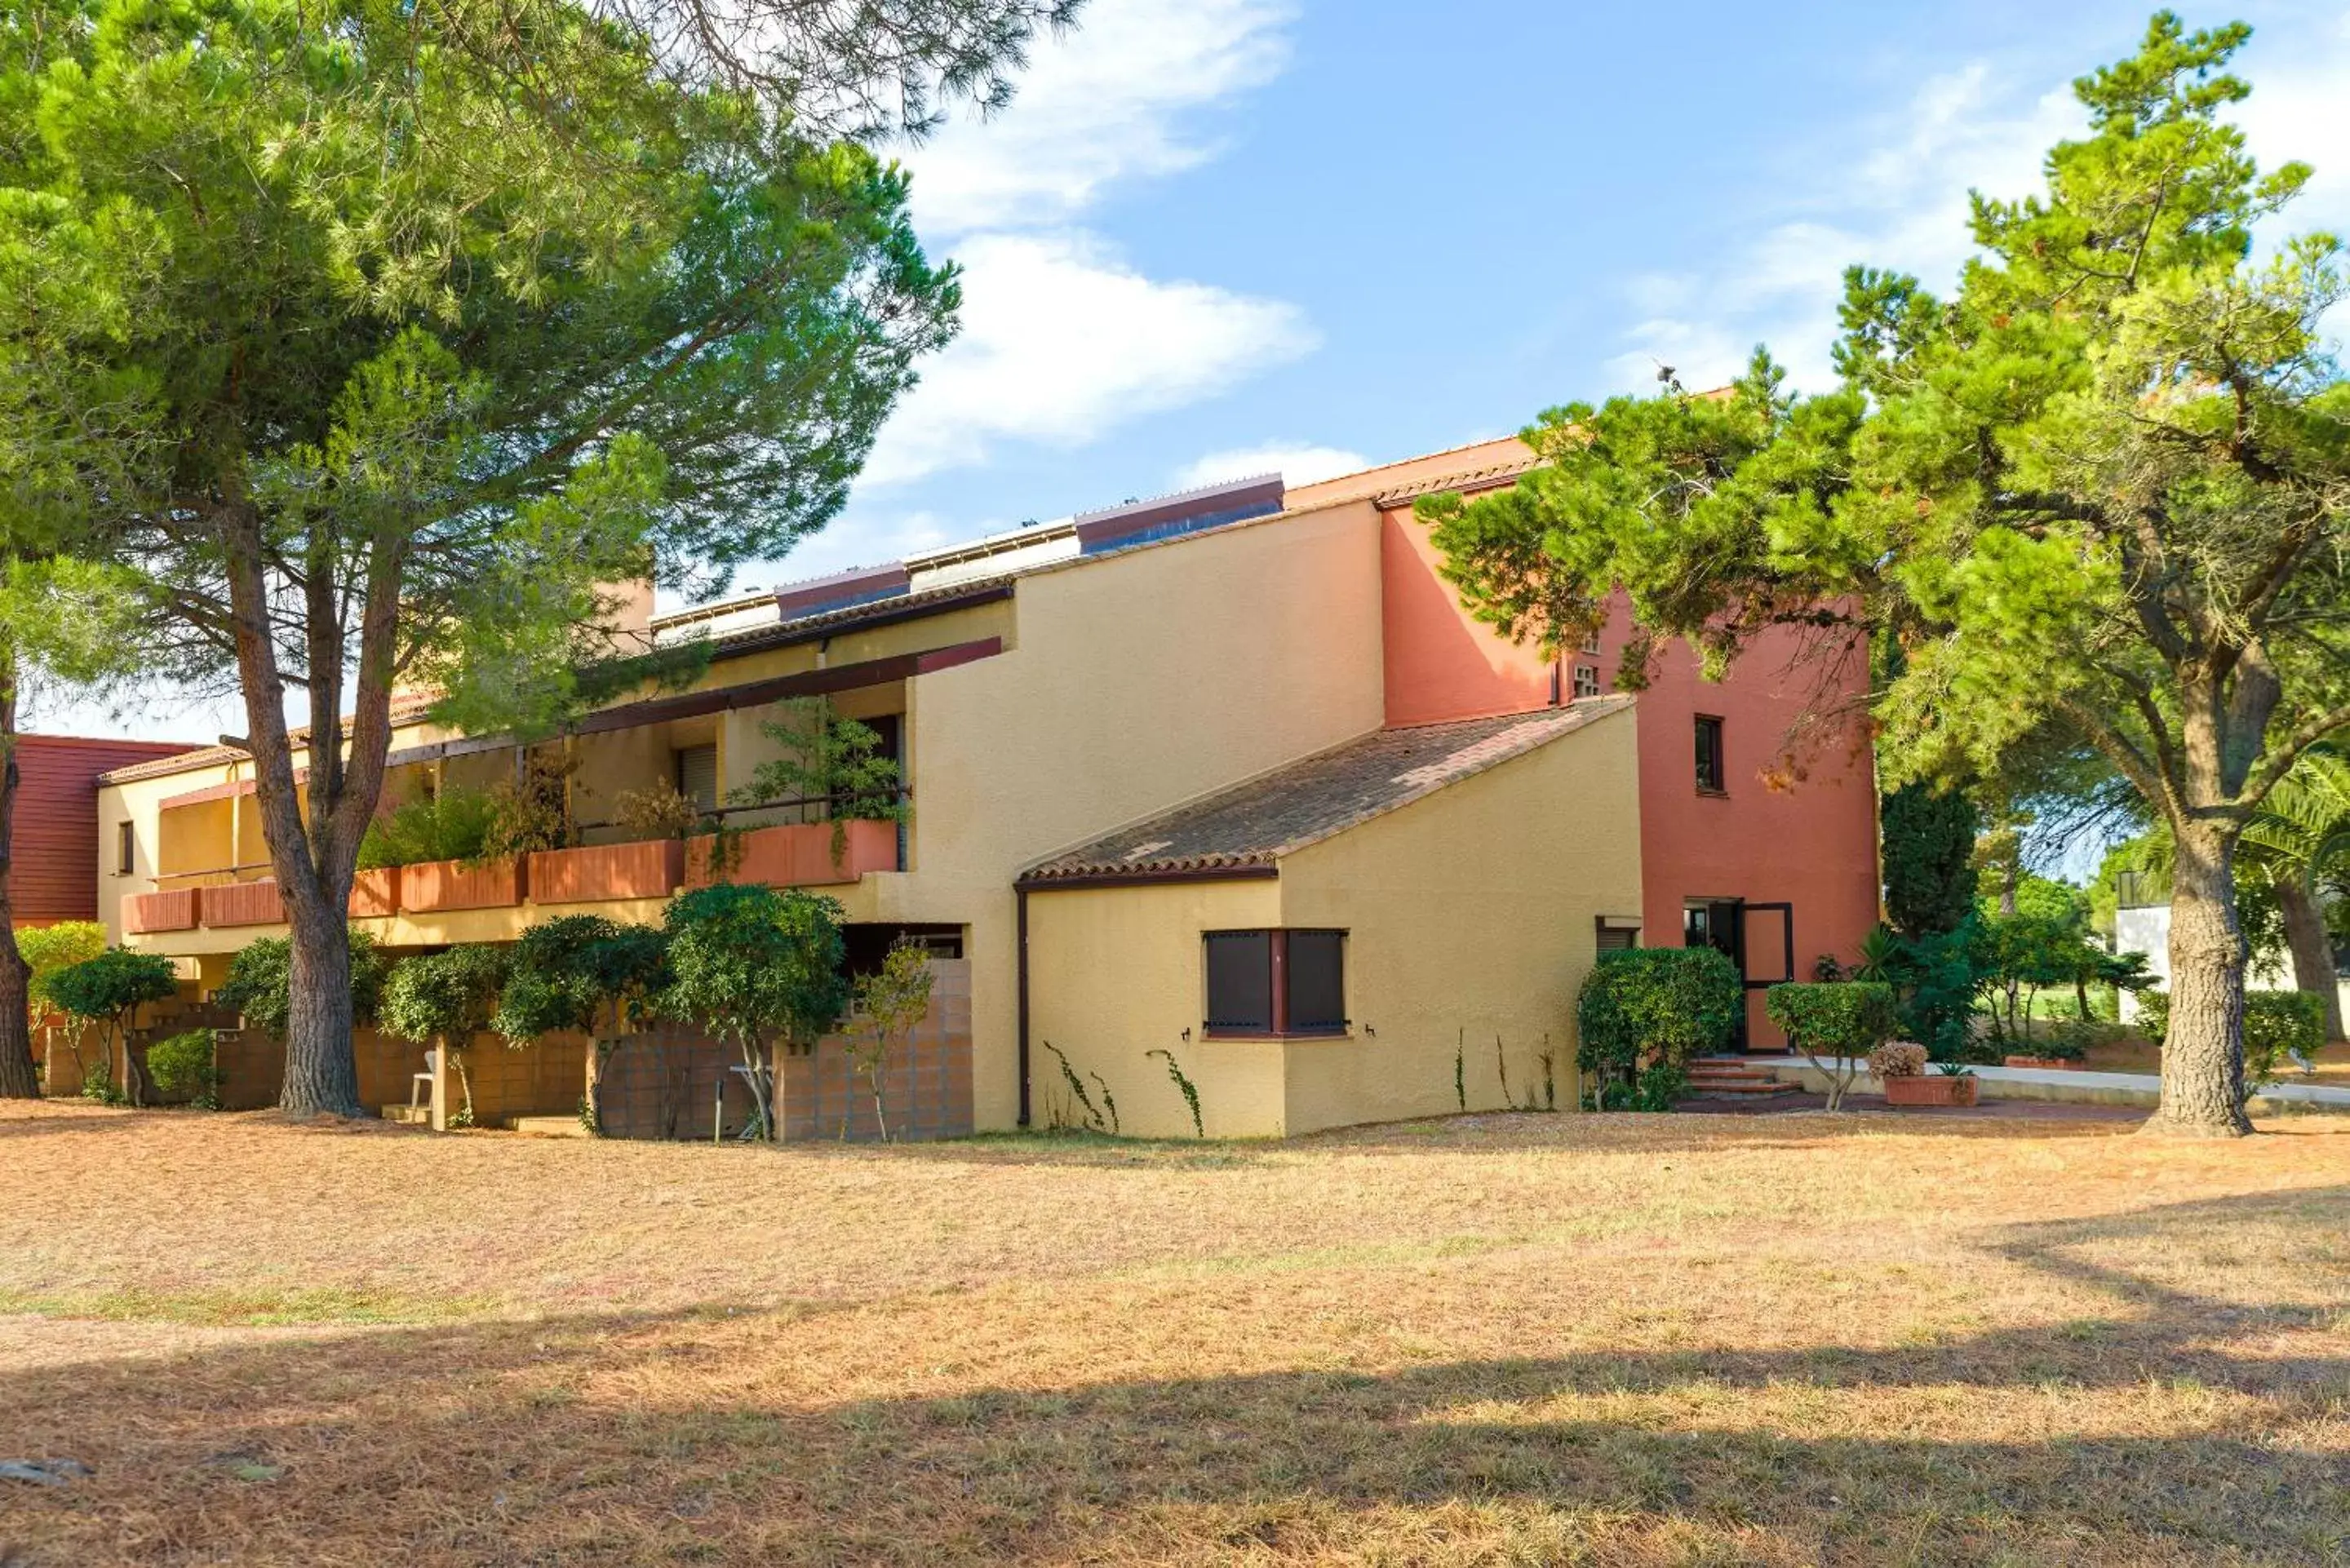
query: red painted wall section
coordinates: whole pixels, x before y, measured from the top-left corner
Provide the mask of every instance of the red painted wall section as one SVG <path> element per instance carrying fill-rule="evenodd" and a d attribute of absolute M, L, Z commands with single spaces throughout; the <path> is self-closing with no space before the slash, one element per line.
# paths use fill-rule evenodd
<path fill-rule="evenodd" d="M 1789 665 L 1798 637 L 1790 631 L 1757 640 L 1720 683 L 1702 680 L 1691 651 L 1677 642 L 1664 652 L 1638 706 L 1646 946 L 1682 945 L 1684 908 L 1690 899 L 1792 904 L 1795 979 L 1809 979 L 1816 958 L 1829 952 L 1848 962 L 1878 915 L 1876 790 L 1869 752 L 1846 735 L 1788 754 L 1790 730 L 1819 677 L 1814 664 Z M 1439 554 L 1407 507 L 1382 511 L 1387 722 L 1397 726 L 1539 708 L 1552 701 L 1553 670 L 1530 646 L 1511 644 L 1471 618 L 1437 571 Z M 1611 691 L 1629 619 L 1620 600 L 1596 653 L 1570 653 L 1558 662 L 1558 691 L 1571 700 L 1578 665 Z M 1783 978 L 1786 933 L 1781 917 L 1757 910 L 1747 919 L 1750 978 Z M 1726 790 L 1717 796 L 1696 788 L 1695 722 L 1701 713 L 1722 720 Z M 1750 992 L 1750 1043 L 1764 1049 L 1784 1044 L 1762 1015 L 1762 992 Z"/>
<path fill-rule="evenodd" d="M 184 744 L 21 734 L 16 739 L 16 760 L 20 779 L 15 811 L 9 888 L 15 923 L 28 926 L 98 919 L 98 780 L 106 772 L 193 749 Z"/>

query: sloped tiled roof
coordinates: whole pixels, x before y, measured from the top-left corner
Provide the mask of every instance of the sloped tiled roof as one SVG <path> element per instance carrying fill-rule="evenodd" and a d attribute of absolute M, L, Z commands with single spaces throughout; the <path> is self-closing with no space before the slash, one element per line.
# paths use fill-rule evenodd
<path fill-rule="evenodd" d="M 244 748 L 222 744 L 181 751 L 173 754 L 109 771 L 99 777 L 102 784 L 122 784 L 248 760 L 249 754 Z M 405 692 L 395 696 L 390 706 L 390 721 L 394 727 L 420 721 L 441 697 L 438 691 Z M 290 730 L 289 738 L 296 747 L 307 745 L 310 732 L 307 726 Z M 346 717 L 339 727 L 348 735 L 353 721 Z"/>
<path fill-rule="evenodd" d="M 1046 859 L 1022 875 L 1024 884 L 1214 873 L 1273 866 L 1279 857 L 1360 825 L 1630 707 L 1629 696 L 1607 696 L 1531 712 L 1384 730 L 1212 794 Z"/>

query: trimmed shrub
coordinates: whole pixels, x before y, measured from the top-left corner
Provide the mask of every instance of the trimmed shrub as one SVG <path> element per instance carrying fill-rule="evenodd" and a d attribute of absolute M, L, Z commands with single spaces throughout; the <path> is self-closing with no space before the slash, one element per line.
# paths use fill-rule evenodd
<path fill-rule="evenodd" d="M 211 1031 L 199 1029 L 174 1035 L 151 1044 L 146 1054 L 148 1072 L 160 1094 L 168 1098 L 185 1101 L 203 1108 L 217 1108 L 220 1075 L 214 1064 L 214 1043 Z"/>
<path fill-rule="evenodd" d="M 1692 1055 L 1722 1047 L 1731 1038 L 1744 1003 L 1744 982 L 1729 958 L 1711 948 L 1633 950 L 1602 953 L 1577 997 L 1578 1066 L 1596 1080 L 1587 1102 L 1595 1109 L 1669 1110 L 1687 1086 L 1686 1064 Z"/>
<path fill-rule="evenodd" d="M 2145 1039 L 2159 1046 L 2166 1039 L 2168 1027 L 2170 999 L 2167 992 L 2148 990 L 2138 993 L 2137 1015 L 2130 1026 Z"/>
<path fill-rule="evenodd" d="M 226 981 L 212 993 L 213 1002 L 237 1010 L 246 1026 L 259 1028 L 283 1039 L 289 1025 L 291 944 L 288 938 L 260 938 L 234 955 Z M 348 932 L 354 1023 L 360 1025 L 373 1024 L 392 961 L 368 932 L 354 926 Z"/>
<path fill-rule="evenodd" d="M 1884 983 L 1850 981 L 1825 983 L 1785 983 L 1771 987 L 1766 995 L 1766 1014 L 1828 1081 L 1827 1109 L 1837 1109 L 1870 1054 L 1895 1034 L 1898 1025 L 1893 989 Z"/>
<path fill-rule="evenodd" d="M 2287 1068 L 2290 1051 L 2311 1058 L 2325 1044 L 2324 1000 L 2314 993 L 2293 990 L 2248 992 L 2245 998 L 2244 1039 L 2246 1088 L 2250 1091 L 2278 1079 Z"/>

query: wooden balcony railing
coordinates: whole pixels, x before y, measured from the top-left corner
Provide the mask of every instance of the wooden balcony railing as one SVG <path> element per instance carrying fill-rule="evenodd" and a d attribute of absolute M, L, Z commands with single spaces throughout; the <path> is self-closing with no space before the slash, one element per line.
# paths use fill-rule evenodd
<path fill-rule="evenodd" d="M 128 934 L 150 934 L 195 929 L 199 922 L 199 889 L 192 887 L 131 895 L 122 901 L 122 927 Z"/>

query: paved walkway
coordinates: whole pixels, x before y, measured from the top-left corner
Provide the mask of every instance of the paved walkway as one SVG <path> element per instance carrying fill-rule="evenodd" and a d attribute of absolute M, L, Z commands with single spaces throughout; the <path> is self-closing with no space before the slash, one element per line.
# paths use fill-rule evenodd
<path fill-rule="evenodd" d="M 1974 1067 L 1983 1098 L 2078 1103 L 2152 1107 L 2158 1103 L 2160 1081 L 2158 1075 L 2090 1071 L 1986 1066 Z M 2287 1079 L 2262 1088 L 2247 1106 L 2252 1115 L 2276 1115 L 2303 1110 L 2350 1114 L 2350 1088 Z M 1826 1087 L 1824 1076 L 1801 1057 L 1755 1057 L 1752 1064 L 1818 1093 Z M 1854 1086 L 1855 1093 L 1882 1094 L 1879 1082 L 1864 1072 Z"/>

